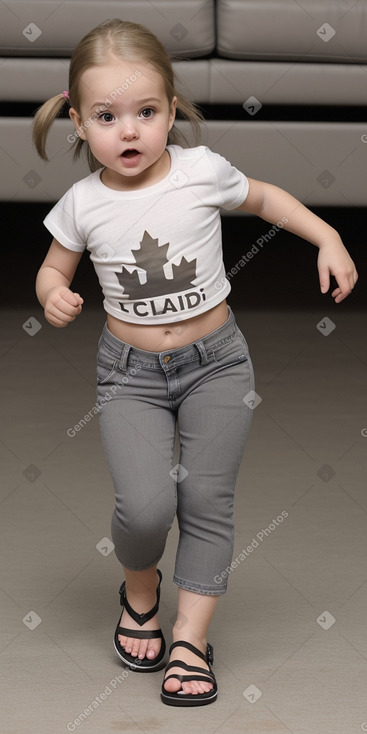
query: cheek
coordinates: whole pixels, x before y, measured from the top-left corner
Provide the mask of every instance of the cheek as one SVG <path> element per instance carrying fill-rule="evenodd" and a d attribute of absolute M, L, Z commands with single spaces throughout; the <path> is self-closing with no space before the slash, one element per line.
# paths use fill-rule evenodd
<path fill-rule="evenodd" d="M 165 141 L 165 139 L 167 135 L 167 130 L 162 126 L 158 127 L 150 130 L 149 134 L 148 136 L 150 140 L 150 144 L 153 146 L 159 147 L 162 145 L 162 141 Z"/>
<path fill-rule="evenodd" d="M 91 127 L 88 132 L 87 139 L 90 146 L 102 150 L 109 146 L 109 136 L 105 134 L 101 134 L 101 132 L 96 128 Z"/>

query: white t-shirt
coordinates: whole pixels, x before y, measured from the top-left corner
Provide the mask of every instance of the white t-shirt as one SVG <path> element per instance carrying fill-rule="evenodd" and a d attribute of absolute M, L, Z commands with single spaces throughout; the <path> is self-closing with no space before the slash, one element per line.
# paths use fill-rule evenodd
<path fill-rule="evenodd" d="M 231 289 L 230 283 L 225 277 L 222 248 L 220 209 L 235 209 L 246 199 L 249 187 L 247 178 L 224 158 L 204 146 L 188 149 L 175 145 L 167 145 L 171 161 L 171 169 L 167 176 L 157 183 L 145 188 L 132 191 L 118 191 L 105 186 L 100 179 L 101 168 L 72 186 L 45 218 L 44 224 L 54 237 L 65 247 L 73 251 L 89 250 L 104 296 L 105 311 L 121 320 L 135 323 L 156 324 L 171 322 L 196 316 L 210 309 L 226 298 Z"/>

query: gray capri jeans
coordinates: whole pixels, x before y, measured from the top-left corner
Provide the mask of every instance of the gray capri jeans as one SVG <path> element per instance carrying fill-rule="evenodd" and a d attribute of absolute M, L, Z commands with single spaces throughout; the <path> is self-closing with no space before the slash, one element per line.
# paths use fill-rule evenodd
<path fill-rule="evenodd" d="M 145 351 L 134 347 L 118 339 L 104 326 L 98 345 L 97 370 L 97 394 L 102 442 L 114 485 L 116 502 L 111 527 L 116 556 L 126 568 L 137 571 L 152 567 L 159 562 L 164 550 L 168 532 L 177 513 L 179 536 L 173 580 L 180 588 L 200 594 L 216 595 L 225 593 L 228 574 L 222 572 L 231 564 L 234 541 L 234 526 L 233 519 L 235 483 L 249 430 L 253 411 L 243 399 L 254 389 L 253 369 L 246 340 L 237 325 L 232 310 L 228 307 L 229 316 L 225 323 L 202 338 L 185 346 L 162 352 Z M 176 422 L 179 436 L 179 462 L 173 465 Z"/>

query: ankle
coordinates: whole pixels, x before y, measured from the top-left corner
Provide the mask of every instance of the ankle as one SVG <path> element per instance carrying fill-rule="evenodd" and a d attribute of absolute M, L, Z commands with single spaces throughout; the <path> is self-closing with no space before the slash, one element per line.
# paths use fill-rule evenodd
<path fill-rule="evenodd" d="M 131 591 L 127 587 L 125 591 L 126 595 L 126 599 L 131 608 L 138 614 L 142 614 L 146 613 L 155 606 L 156 600 L 156 590 L 151 591 L 147 589 L 145 591 L 137 592 Z"/>
<path fill-rule="evenodd" d="M 156 595 L 157 590 L 160 580 L 159 574 L 155 568 L 152 568 L 147 571 L 139 572 L 133 572 L 125 570 L 125 586 L 126 592 L 138 598 L 141 598 L 149 596 Z"/>
<path fill-rule="evenodd" d="M 202 652 L 206 652 L 207 645 L 207 641 L 206 636 L 200 636 L 193 630 L 189 628 L 185 629 L 180 625 L 176 623 L 173 628 L 172 632 L 172 636 L 173 642 L 185 641 L 190 643 L 196 647 Z"/>

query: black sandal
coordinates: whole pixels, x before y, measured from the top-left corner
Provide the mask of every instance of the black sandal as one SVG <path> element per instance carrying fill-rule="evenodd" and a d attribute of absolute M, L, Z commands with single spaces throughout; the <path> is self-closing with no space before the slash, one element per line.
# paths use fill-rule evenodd
<path fill-rule="evenodd" d="M 177 646 L 185 647 L 194 653 L 208 664 L 209 670 L 199 667 L 191 666 L 180 660 L 174 660 L 166 666 L 165 673 L 174 667 L 180 667 L 188 671 L 189 675 L 185 675 L 171 674 L 165 678 L 162 685 L 161 696 L 162 701 L 166 704 L 176 706 L 199 706 L 211 703 L 216 700 L 218 692 L 216 680 L 213 672 L 211 668 L 213 661 L 213 649 L 211 645 L 207 643 L 207 648 L 206 655 L 189 642 L 183 641 L 179 641 L 172 644 L 170 648 L 169 653 Z M 181 682 L 197 680 L 206 681 L 213 683 L 213 687 L 209 692 L 198 694 L 186 694 L 182 689 L 177 692 L 168 692 L 164 687 L 165 682 L 171 678 L 177 679 Z"/>
<path fill-rule="evenodd" d="M 161 629 L 148 631 L 132 630 L 124 627 L 120 627 L 118 622 L 114 635 L 114 647 L 121 660 L 133 671 L 150 672 L 161 670 L 164 666 L 164 658 L 166 650 L 166 644 Z M 142 660 L 127 653 L 118 640 L 118 635 L 142 639 L 146 639 L 161 638 L 161 649 L 157 656 L 151 660 L 145 657 Z M 142 626 L 154 616 L 158 612 L 160 596 L 160 587 L 162 579 L 162 574 L 158 568 L 159 582 L 157 589 L 157 601 L 154 607 L 148 613 L 139 614 L 131 607 L 126 598 L 125 581 L 122 584 L 119 591 L 121 606 L 125 609 L 135 622 Z M 119 623 L 121 618 L 120 614 Z"/>

